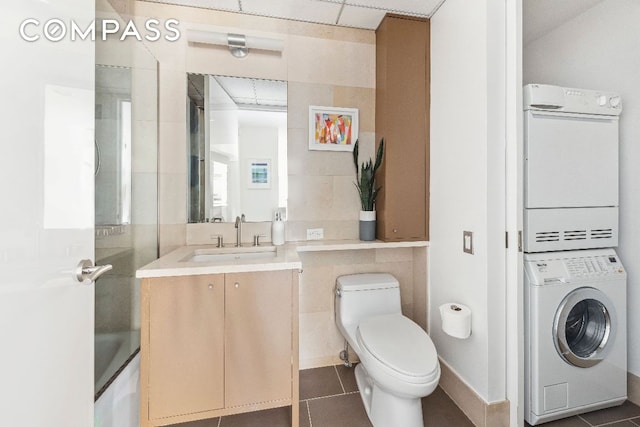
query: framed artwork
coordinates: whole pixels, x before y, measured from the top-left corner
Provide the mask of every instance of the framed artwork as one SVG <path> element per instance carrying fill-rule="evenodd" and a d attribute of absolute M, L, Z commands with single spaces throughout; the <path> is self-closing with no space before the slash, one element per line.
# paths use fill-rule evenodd
<path fill-rule="evenodd" d="M 352 151 L 355 143 L 358 137 L 358 109 L 315 106 L 309 106 L 309 150 L 344 151 Z"/>
<path fill-rule="evenodd" d="M 271 188 L 271 159 L 250 159 L 248 163 L 248 189 L 267 189 Z"/>

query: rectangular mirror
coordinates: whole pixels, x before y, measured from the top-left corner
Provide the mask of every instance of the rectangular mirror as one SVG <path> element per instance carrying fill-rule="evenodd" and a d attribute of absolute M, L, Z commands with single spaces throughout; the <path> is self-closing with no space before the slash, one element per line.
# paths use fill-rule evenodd
<path fill-rule="evenodd" d="M 288 191 L 287 170 L 287 81 L 281 81 L 196 74 L 188 74 L 188 162 L 188 219 L 189 223 L 208 222 L 233 222 L 237 216 L 245 215 L 247 221 L 272 221 L 275 211 L 286 211 Z"/>

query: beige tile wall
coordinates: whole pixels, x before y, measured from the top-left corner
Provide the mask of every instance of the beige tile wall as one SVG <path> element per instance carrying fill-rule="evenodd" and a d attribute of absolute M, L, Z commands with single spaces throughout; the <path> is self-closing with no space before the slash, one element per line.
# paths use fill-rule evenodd
<path fill-rule="evenodd" d="M 284 52 L 280 55 L 252 52 L 242 60 L 234 59 L 225 47 L 187 45 L 186 36 L 174 43 L 158 42 L 149 45 L 160 64 L 160 246 L 162 255 L 187 243 L 212 243 L 211 234 L 224 234 L 226 243 L 235 242 L 234 230 L 227 225 L 210 224 L 186 225 L 187 172 L 186 167 L 186 72 L 287 80 L 288 84 L 288 147 L 289 193 L 286 239 L 290 241 L 306 240 L 306 228 L 323 228 L 325 239 L 358 239 L 358 193 L 353 185 L 355 170 L 351 153 L 308 151 L 308 106 L 313 105 L 359 108 L 361 161 L 374 156 L 375 84 L 375 35 L 373 31 L 344 28 L 139 1 L 135 1 L 131 12 L 139 23 L 149 15 L 160 19 L 177 18 L 183 31 L 187 28 L 261 36 L 284 40 Z M 416 306 L 419 312 L 415 318 L 421 325 L 426 326 L 426 249 L 392 249 L 303 254 L 302 259 L 304 270 L 300 285 L 300 358 L 301 368 L 337 363 L 342 340 L 335 325 L 333 310 L 333 286 L 338 275 L 361 272 L 391 272 L 401 281 L 403 311 L 413 318 Z M 246 230 L 243 241 L 251 238 Z"/>
<path fill-rule="evenodd" d="M 235 245 L 237 238 L 237 232 L 234 223 L 201 223 L 197 224 L 189 224 L 186 228 L 186 243 L 189 245 L 213 245 L 217 244 L 217 236 L 223 236 L 223 245 Z M 241 231 L 243 244 L 253 244 L 253 236 L 258 235 L 265 236 L 260 238 L 260 242 L 271 242 L 271 222 L 247 222 L 243 223 Z"/>
<path fill-rule="evenodd" d="M 375 142 L 374 121 L 375 89 L 302 82 L 289 81 L 288 138 L 289 198 L 288 202 L 289 218 L 286 237 L 288 241 L 297 241 L 306 240 L 306 228 L 324 228 L 325 239 L 358 239 L 359 201 L 357 191 L 354 185 L 355 171 L 352 154 L 347 152 L 308 151 L 308 105 L 351 107 L 359 108 L 360 131 L 359 133 L 361 161 L 373 156 Z"/>
<path fill-rule="evenodd" d="M 427 288 L 428 266 L 428 247 L 418 247 L 413 249 L 413 287 L 414 321 L 427 331 L 429 331 L 428 326 L 428 311 L 429 305 Z"/>
<path fill-rule="evenodd" d="M 361 160 L 373 156 L 374 143 L 375 95 L 375 35 L 373 31 L 343 28 L 169 5 L 136 1 L 133 5 L 135 20 L 140 23 L 148 16 L 180 19 L 180 30 L 193 29 L 240 33 L 283 39 L 286 47 L 281 55 L 252 52 L 242 60 L 234 59 L 225 47 L 189 45 L 185 36 L 174 43 L 163 41 L 148 44 L 159 62 L 160 132 L 160 246 L 162 255 L 187 242 L 186 220 L 187 174 L 186 149 L 186 72 L 192 72 L 287 80 L 289 84 L 288 132 L 289 168 L 289 206 L 287 240 L 305 240 L 307 228 L 324 228 L 326 239 L 357 239 L 359 209 L 357 193 L 353 185 L 355 171 L 350 152 L 316 152 L 308 150 L 308 106 L 313 105 L 359 108 Z"/>
<path fill-rule="evenodd" d="M 397 249 L 378 249 L 326 252 L 301 252 L 303 267 L 300 285 L 300 369 L 324 366 L 340 363 L 338 353 L 343 349 L 344 341 L 335 325 L 334 302 L 334 288 L 337 277 L 343 275 L 370 272 L 387 272 L 392 274 L 401 282 L 401 301 L 403 314 L 415 320 L 422 318 L 426 319 L 426 313 L 415 307 L 425 307 L 425 300 L 416 301 L 414 287 L 425 286 L 426 275 L 414 278 L 414 272 L 418 270 L 426 271 L 426 257 L 426 248 L 420 248 L 421 254 L 414 255 L 415 248 L 401 248 Z M 418 298 L 427 298 L 424 294 Z"/>

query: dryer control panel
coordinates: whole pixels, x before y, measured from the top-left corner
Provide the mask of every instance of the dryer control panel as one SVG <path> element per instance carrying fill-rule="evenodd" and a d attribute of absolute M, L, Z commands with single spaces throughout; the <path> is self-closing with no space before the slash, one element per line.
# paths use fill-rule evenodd
<path fill-rule="evenodd" d="M 611 249 L 604 250 L 592 250 L 534 254 L 525 254 L 525 272 L 530 284 L 539 286 L 553 284 L 585 282 L 596 280 L 602 280 L 626 278 L 626 272 L 616 253 Z"/>

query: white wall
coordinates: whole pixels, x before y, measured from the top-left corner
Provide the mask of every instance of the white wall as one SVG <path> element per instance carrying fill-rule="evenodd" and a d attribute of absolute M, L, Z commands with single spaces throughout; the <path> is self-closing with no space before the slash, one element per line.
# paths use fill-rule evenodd
<path fill-rule="evenodd" d="M 278 166 L 279 130 L 277 126 L 269 127 L 258 127 L 240 126 L 239 133 L 240 203 L 240 210 L 246 215 L 247 221 L 271 221 L 278 206 L 278 195 L 279 185 Z M 253 160 L 270 160 L 270 188 L 249 188 L 250 162 Z"/>
<path fill-rule="evenodd" d="M 442 359 L 487 402 L 505 400 L 505 321 L 504 178 L 504 128 L 504 77 L 504 3 L 490 0 L 479 1 L 447 0 L 431 19 L 431 109 L 430 284 L 430 334 Z M 438 306 L 447 302 L 458 302 L 469 306 L 472 311 L 472 336 L 466 340 L 459 340 L 442 333 Z M 462 252 L 462 230 L 474 232 L 475 253 L 471 255 Z"/>
<path fill-rule="evenodd" d="M 238 165 L 239 149 L 239 119 L 240 111 L 235 103 L 213 76 L 208 76 L 205 88 L 209 95 L 208 100 L 208 120 L 205 135 L 209 135 L 206 145 L 205 173 L 209 180 L 205 185 L 206 192 L 205 197 L 206 212 L 205 216 L 221 216 L 226 221 L 233 221 L 236 215 L 240 215 L 239 210 L 240 201 L 239 192 L 239 169 Z M 227 173 L 227 198 L 228 205 L 219 212 L 213 209 L 213 184 L 212 180 L 213 174 L 210 169 L 212 157 L 217 160 L 227 164 L 228 168 Z"/>
<path fill-rule="evenodd" d="M 637 79 L 640 74 L 640 32 L 637 27 L 640 20 L 640 3 L 635 0 L 605 0 L 581 15 L 526 45 L 524 49 L 524 83 L 544 83 L 581 88 L 616 91 L 622 95 L 623 110 L 620 120 L 620 232 L 618 252 L 628 272 L 628 370 L 636 375 L 640 375 L 640 311 L 634 309 L 640 302 L 640 259 L 637 255 L 640 251 L 640 182 L 638 178 L 637 165 L 640 158 L 640 127 L 640 84 Z"/>

